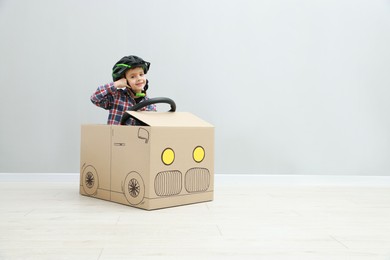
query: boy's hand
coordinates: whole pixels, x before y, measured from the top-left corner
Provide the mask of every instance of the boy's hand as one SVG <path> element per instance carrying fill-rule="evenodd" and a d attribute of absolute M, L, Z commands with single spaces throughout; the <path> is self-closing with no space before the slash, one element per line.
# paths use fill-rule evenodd
<path fill-rule="evenodd" d="M 114 87 L 118 89 L 120 89 L 128 87 L 126 78 L 122 78 L 114 82 Z"/>

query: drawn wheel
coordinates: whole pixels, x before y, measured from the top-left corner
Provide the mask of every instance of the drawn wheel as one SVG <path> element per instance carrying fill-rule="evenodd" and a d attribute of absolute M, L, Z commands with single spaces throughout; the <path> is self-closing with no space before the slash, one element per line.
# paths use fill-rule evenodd
<path fill-rule="evenodd" d="M 92 195 L 96 194 L 99 185 L 99 181 L 98 176 L 96 169 L 93 166 L 89 165 L 83 170 L 82 176 L 82 180 L 81 178 L 83 188 L 84 190 L 88 195 Z"/>
<path fill-rule="evenodd" d="M 137 180 L 137 179 L 132 178 L 134 179 L 132 179 L 130 180 L 128 186 L 128 190 L 130 195 L 134 198 L 138 197 L 140 192 L 140 185 Z"/>
<path fill-rule="evenodd" d="M 145 192 L 145 188 L 143 180 L 139 173 L 135 172 L 131 172 L 126 176 L 123 188 L 125 196 L 128 202 L 132 205 L 137 205 L 143 201 Z"/>

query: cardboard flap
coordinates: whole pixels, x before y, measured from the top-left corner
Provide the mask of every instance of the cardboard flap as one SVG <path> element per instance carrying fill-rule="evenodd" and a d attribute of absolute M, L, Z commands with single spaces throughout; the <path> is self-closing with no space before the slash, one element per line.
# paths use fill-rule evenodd
<path fill-rule="evenodd" d="M 169 126 L 182 127 L 213 127 L 212 125 L 196 116 L 190 113 L 186 112 L 165 112 L 143 111 L 127 111 L 130 115 L 132 117 L 137 119 L 150 126 L 164 126 L 171 127 Z"/>

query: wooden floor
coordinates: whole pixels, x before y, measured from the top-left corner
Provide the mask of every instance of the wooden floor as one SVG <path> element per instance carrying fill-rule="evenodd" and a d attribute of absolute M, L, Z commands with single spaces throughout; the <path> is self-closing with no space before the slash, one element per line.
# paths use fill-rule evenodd
<path fill-rule="evenodd" d="M 78 174 L 0 174 L 0 259 L 78 259 L 89 260 L 142 259 L 254 259 L 272 260 L 277 259 L 315 260 L 320 259 L 339 260 L 390 260 L 390 177 L 290 176 L 216 175 L 215 201 L 153 211 L 146 211 L 114 203 L 82 196 L 78 192 Z"/>

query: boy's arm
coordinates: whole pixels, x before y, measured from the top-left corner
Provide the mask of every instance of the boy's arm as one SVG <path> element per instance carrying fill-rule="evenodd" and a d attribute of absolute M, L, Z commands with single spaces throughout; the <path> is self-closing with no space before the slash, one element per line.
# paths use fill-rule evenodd
<path fill-rule="evenodd" d="M 112 107 L 113 103 L 114 100 L 113 95 L 117 90 L 115 87 L 113 81 L 112 83 L 106 84 L 98 87 L 96 91 L 92 94 L 90 98 L 92 103 L 96 105 L 105 109 L 109 109 Z"/>
<path fill-rule="evenodd" d="M 157 109 L 156 104 L 152 104 L 148 105 L 145 109 L 147 111 L 157 111 Z M 145 100 L 151 99 L 147 96 L 146 95 Z"/>
<path fill-rule="evenodd" d="M 146 110 L 149 111 L 157 111 L 156 106 L 155 104 L 150 104 L 152 105 L 148 105 Z"/>

